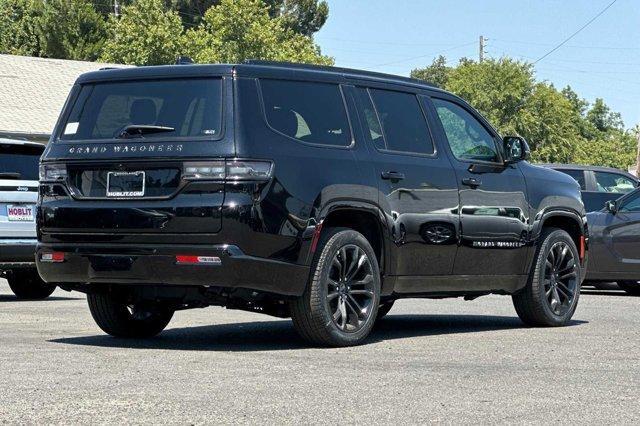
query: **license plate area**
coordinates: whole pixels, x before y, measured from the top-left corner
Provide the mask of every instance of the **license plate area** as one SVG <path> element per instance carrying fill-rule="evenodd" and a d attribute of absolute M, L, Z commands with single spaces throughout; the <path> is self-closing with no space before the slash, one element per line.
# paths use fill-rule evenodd
<path fill-rule="evenodd" d="M 12 205 L 10 204 L 6 206 L 7 210 L 7 217 L 8 221 L 13 222 L 34 222 L 34 205 Z"/>
<path fill-rule="evenodd" d="M 128 198 L 143 197 L 145 194 L 145 171 L 135 171 L 131 172 L 127 171 L 111 171 L 107 173 L 107 181 L 106 196 L 110 198 Z"/>

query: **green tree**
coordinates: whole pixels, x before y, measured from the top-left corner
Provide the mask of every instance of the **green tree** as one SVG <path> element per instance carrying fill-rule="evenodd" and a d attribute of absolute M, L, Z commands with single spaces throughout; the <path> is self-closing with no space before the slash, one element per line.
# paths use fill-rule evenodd
<path fill-rule="evenodd" d="M 41 42 L 38 30 L 41 11 L 36 0 L 3 0 L 0 4 L 0 52 L 5 53 L 18 55 L 37 56 L 41 54 Z"/>
<path fill-rule="evenodd" d="M 272 18 L 279 18 L 282 22 L 284 28 L 306 36 L 311 36 L 321 28 L 328 18 L 329 8 L 326 1 L 312 0 L 264 0 L 269 9 L 269 13 Z"/>
<path fill-rule="evenodd" d="M 446 66 L 446 58 L 441 55 L 434 59 L 431 65 L 424 68 L 412 70 L 410 75 L 412 78 L 421 79 L 438 86 L 439 87 L 446 87 L 450 73 L 453 68 Z"/>
<path fill-rule="evenodd" d="M 120 18 L 110 17 L 109 22 L 110 37 L 105 43 L 103 53 L 100 59 L 107 62 L 141 65 L 153 65 L 173 63 L 183 50 L 182 39 L 183 28 L 181 20 L 177 13 L 166 9 L 162 0 L 137 0 L 136 2 L 122 8 L 122 14 Z"/>
<path fill-rule="evenodd" d="M 96 12 L 88 0 L 49 0 L 45 2 L 34 0 L 3 0 L 0 4 L 0 50 L 5 53 L 56 58 L 83 60 L 95 60 L 99 55 L 106 33 L 104 20 L 101 15 Z"/>
<path fill-rule="evenodd" d="M 333 59 L 322 55 L 318 46 L 314 44 L 311 38 L 294 32 L 284 27 L 281 20 L 270 17 L 268 8 L 262 0 L 222 0 L 219 5 L 212 7 L 206 12 L 202 24 L 196 29 L 187 30 L 184 40 L 186 51 L 196 62 L 222 62 L 233 63 L 252 58 L 256 59 L 275 60 L 310 63 L 333 64 Z"/>
<path fill-rule="evenodd" d="M 616 129 L 621 130 L 625 127 L 620 114 L 612 111 L 610 109 L 601 98 L 597 98 L 592 106 L 586 114 L 586 118 L 598 131 L 605 132 L 611 129 Z"/>

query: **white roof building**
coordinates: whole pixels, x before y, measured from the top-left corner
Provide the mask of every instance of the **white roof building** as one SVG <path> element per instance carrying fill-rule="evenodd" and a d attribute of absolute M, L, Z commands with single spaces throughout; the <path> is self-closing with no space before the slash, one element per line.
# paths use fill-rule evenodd
<path fill-rule="evenodd" d="M 0 137 L 4 137 L 46 141 L 51 133 L 65 101 L 74 82 L 80 74 L 106 67 L 122 67 L 122 65 L 20 56 L 0 54 Z"/>

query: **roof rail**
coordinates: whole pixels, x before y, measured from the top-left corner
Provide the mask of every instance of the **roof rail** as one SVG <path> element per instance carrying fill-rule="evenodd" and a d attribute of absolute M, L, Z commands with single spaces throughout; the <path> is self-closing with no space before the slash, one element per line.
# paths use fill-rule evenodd
<path fill-rule="evenodd" d="M 409 83 L 426 85 L 431 87 L 438 88 L 438 86 L 432 83 L 423 80 L 407 77 L 384 73 L 379 72 L 362 70 L 323 65 L 278 61 L 247 59 L 242 64 L 255 65 L 270 66 L 286 68 L 303 69 L 340 73 L 355 77 L 360 76 L 378 78 L 392 78 L 398 80 L 404 81 Z"/>

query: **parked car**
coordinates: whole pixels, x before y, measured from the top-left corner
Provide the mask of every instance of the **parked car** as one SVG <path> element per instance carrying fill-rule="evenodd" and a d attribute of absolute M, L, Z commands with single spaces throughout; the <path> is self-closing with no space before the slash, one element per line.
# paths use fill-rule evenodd
<path fill-rule="evenodd" d="M 580 185 L 583 199 L 587 212 L 596 211 L 601 210 L 607 201 L 612 201 L 633 190 L 640 184 L 640 180 L 635 176 L 625 171 L 608 167 L 568 164 L 544 164 L 543 166 L 554 169 L 569 175 L 575 179 Z"/>
<path fill-rule="evenodd" d="M 492 293 L 512 295 L 518 316 L 528 325 L 557 327 L 568 323 L 576 308 L 586 260 L 586 218 L 577 183 L 565 174 L 528 164 L 529 149 L 522 137 L 500 137 L 491 125 L 462 99 L 417 80 L 362 71 L 304 65 L 256 62 L 234 65 L 183 65 L 107 70 L 85 74 L 78 79 L 41 162 L 41 197 L 38 207 L 39 242 L 36 262 L 43 278 L 66 289 L 86 292 L 92 317 L 105 332 L 115 336 L 140 337 L 156 335 L 166 327 L 176 310 L 217 305 L 291 318 L 300 335 L 315 344 L 343 346 L 361 343 L 370 332 L 376 319 L 387 313 L 396 299 L 411 297 L 476 297 Z"/>
<path fill-rule="evenodd" d="M 55 285 L 45 283 L 38 275 L 35 263 L 36 238 L 35 209 L 38 193 L 38 160 L 44 149 L 43 144 L 11 139 L 0 139 L 0 276 L 6 278 L 11 289 L 18 298 L 36 299 L 47 298 L 55 289 Z"/>
<path fill-rule="evenodd" d="M 591 238 L 590 243 L 592 254 L 586 277 L 592 283 L 615 281 L 626 292 L 633 295 L 640 295 L 640 188 L 616 200 L 607 202 L 606 207 L 600 211 L 592 212 L 587 214 Z"/>

